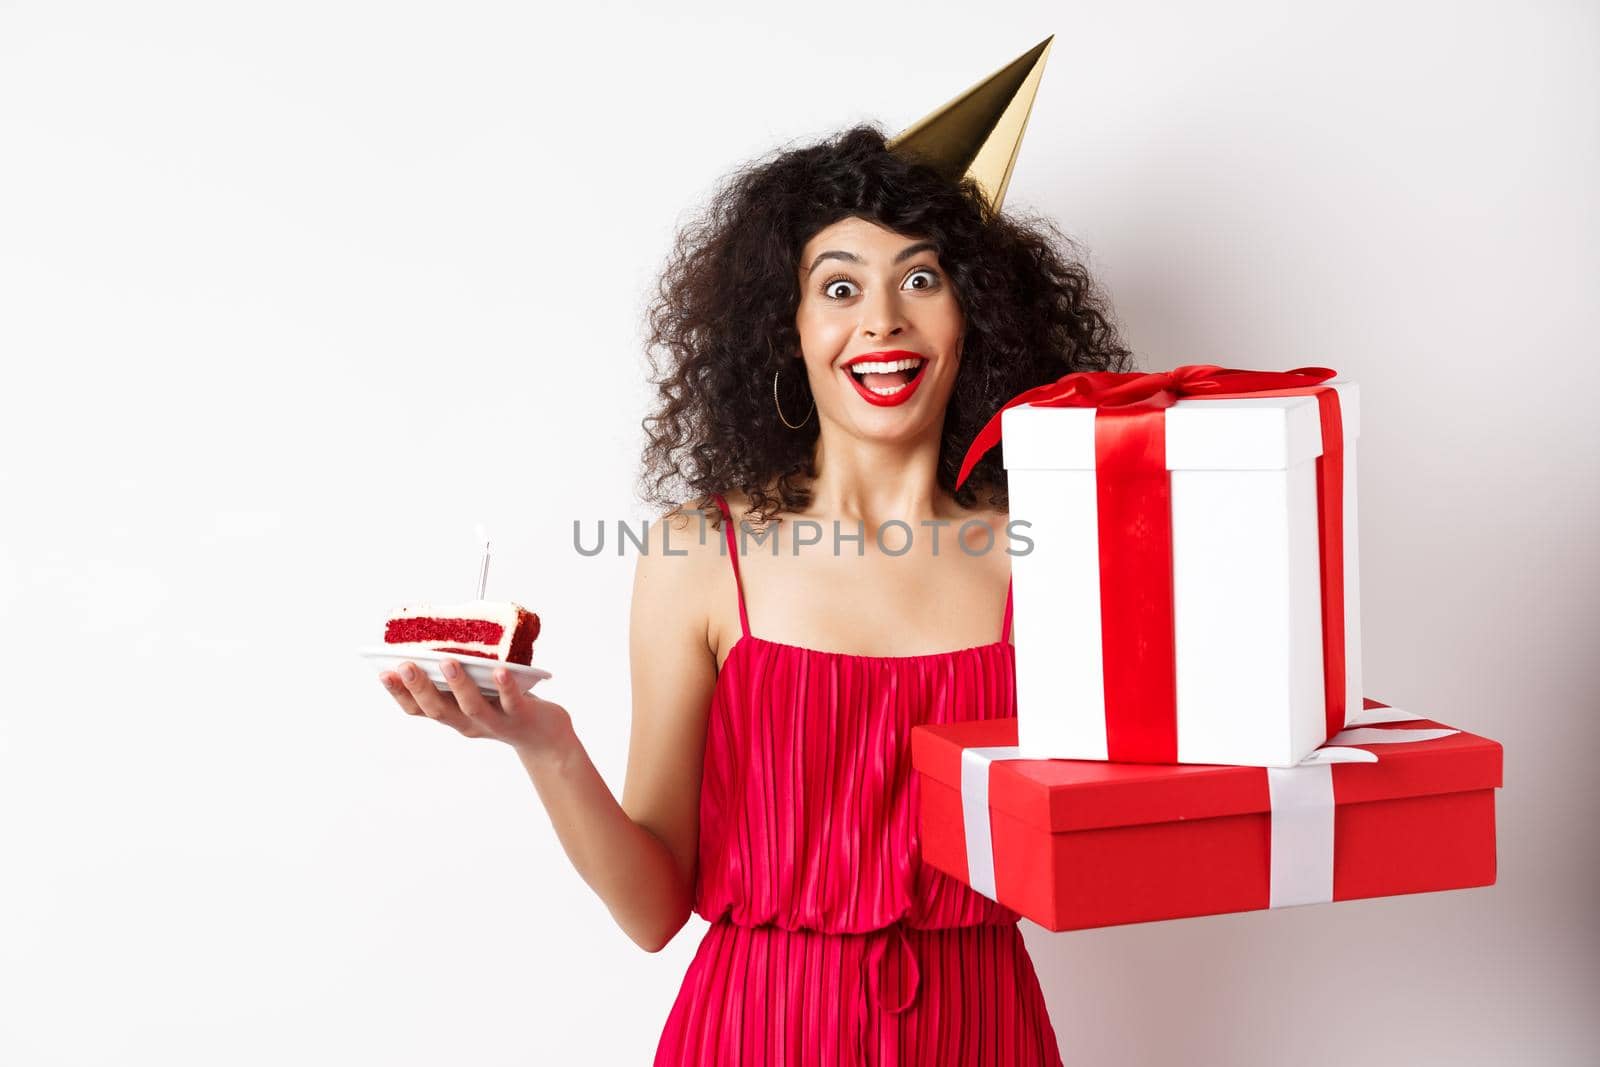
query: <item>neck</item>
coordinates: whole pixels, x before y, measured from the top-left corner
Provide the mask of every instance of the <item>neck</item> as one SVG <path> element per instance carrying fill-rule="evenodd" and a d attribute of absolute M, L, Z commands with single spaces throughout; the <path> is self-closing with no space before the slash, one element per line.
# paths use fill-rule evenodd
<path fill-rule="evenodd" d="M 947 520 L 963 514 L 953 498 L 937 484 L 939 437 L 931 435 L 905 441 L 862 440 L 831 432 L 825 423 L 813 454 L 818 475 L 810 484 L 812 502 L 807 514 L 853 522 L 859 520 L 871 530 L 890 520 L 906 522 L 915 533 L 922 520 Z"/>

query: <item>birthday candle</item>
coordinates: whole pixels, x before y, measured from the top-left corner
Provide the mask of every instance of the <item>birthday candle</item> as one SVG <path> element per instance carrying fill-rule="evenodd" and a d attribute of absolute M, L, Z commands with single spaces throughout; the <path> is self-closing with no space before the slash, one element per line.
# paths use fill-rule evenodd
<path fill-rule="evenodd" d="M 483 524 L 475 524 L 475 532 L 477 540 L 482 544 L 482 553 L 477 591 L 477 599 L 481 600 L 485 599 L 487 576 L 490 559 L 490 543 Z"/>

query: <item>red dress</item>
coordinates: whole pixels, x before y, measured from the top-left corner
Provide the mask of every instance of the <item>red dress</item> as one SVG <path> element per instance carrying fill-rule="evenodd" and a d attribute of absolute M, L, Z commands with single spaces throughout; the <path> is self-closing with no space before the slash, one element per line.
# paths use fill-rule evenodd
<path fill-rule="evenodd" d="M 730 511 L 719 495 L 738 594 L 742 630 L 716 680 L 710 707 L 702 785 L 694 911 L 710 922 L 668 1017 L 653 1064 L 733 1067 L 842 1067 L 861 1064 L 911 1064 L 932 1067 L 1017 1067 L 1062 1063 L 1040 988 L 1013 912 L 920 862 L 916 782 L 910 766 L 909 731 L 914 724 L 1015 716 L 1015 672 L 1009 589 L 1000 641 L 949 652 L 888 658 L 825 652 L 763 640 L 750 634 Z"/>

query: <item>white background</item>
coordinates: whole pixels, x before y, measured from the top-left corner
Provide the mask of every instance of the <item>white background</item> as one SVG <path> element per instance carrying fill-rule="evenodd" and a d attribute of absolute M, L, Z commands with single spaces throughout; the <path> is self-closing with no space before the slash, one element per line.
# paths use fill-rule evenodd
<path fill-rule="evenodd" d="M 1593 3 L 741 4 L 150 3 L 0 3 L 0 645 L 5 646 L 0 1061 L 18 1065 L 647 1063 L 704 924 L 697 918 L 659 955 L 639 951 L 572 870 L 513 752 L 401 714 L 355 655 L 399 601 L 470 597 L 477 575 L 474 522 L 496 540 L 490 595 L 529 603 L 545 619 L 539 653 L 603 775 L 620 792 L 629 718 L 626 625 L 633 556 L 579 557 L 571 524 L 643 517 L 633 491 L 647 403 L 640 313 L 675 227 L 738 162 L 869 117 L 897 131 L 1052 32 L 1058 34 L 1006 203 L 1060 219 L 1110 293 L 1140 365 L 1334 366 L 1362 384 L 1361 536 L 1367 694 L 1504 741 L 1499 884 L 1493 888 L 1055 935 L 1024 925 L 1068 1064 L 1579 1064 L 1597 1051 L 1596 691 L 1600 224 L 1600 18 Z"/>

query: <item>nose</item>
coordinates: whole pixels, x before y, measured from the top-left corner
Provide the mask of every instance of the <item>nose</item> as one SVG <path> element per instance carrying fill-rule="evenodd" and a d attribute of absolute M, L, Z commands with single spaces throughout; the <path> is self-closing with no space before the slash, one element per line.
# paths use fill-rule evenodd
<path fill-rule="evenodd" d="M 906 327 L 904 314 L 897 292 L 880 289 L 861 302 L 862 315 L 860 325 L 863 335 L 869 338 L 878 339 L 900 335 Z"/>

